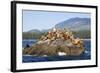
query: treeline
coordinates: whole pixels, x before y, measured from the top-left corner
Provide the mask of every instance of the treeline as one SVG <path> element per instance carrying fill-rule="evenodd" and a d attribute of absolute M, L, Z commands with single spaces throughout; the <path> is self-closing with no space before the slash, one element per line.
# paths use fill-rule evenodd
<path fill-rule="evenodd" d="M 23 35 L 23 39 L 40 39 L 43 34 L 44 36 L 48 33 L 46 32 L 39 33 L 33 32 L 24 32 L 22 33 Z M 91 31 L 89 30 L 81 30 L 79 31 L 72 31 L 74 36 L 74 37 L 78 38 L 77 37 L 85 39 L 90 39 L 91 37 Z"/>
<path fill-rule="evenodd" d="M 75 32 L 74 30 L 73 33 L 76 38 L 77 37 L 85 39 L 90 39 L 91 37 L 91 31 L 89 30 L 82 30 Z"/>
<path fill-rule="evenodd" d="M 23 39 L 41 39 L 39 38 L 43 35 L 46 35 L 48 33 L 46 32 L 42 33 L 30 32 L 23 32 L 22 35 L 23 35 Z"/>

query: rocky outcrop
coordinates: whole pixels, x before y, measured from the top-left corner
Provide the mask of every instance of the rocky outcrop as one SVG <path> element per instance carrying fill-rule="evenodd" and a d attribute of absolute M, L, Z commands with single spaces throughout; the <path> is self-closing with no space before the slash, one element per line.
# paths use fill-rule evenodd
<path fill-rule="evenodd" d="M 39 41 L 35 44 L 28 48 L 23 49 L 23 54 L 31 55 L 36 56 L 46 56 L 61 55 L 58 53 L 65 53 L 62 55 L 75 55 L 73 56 L 77 55 L 75 56 L 82 54 L 84 51 L 83 41 L 82 40 L 78 38 L 74 38 L 73 34 L 71 34 L 73 33 L 68 31 L 55 29 L 49 32 L 48 33 L 46 36 L 42 36 L 40 41 Z"/>

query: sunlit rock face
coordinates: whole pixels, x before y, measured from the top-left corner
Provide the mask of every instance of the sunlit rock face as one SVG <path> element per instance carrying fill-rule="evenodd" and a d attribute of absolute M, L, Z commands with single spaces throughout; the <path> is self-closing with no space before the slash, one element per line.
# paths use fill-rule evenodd
<path fill-rule="evenodd" d="M 40 39 L 42 40 L 40 40 L 35 44 L 28 48 L 26 48 L 23 50 L 23 54 L 37 56 L 48 56 L 63 55 L 70 55 L 77 56 L 83 53 L 84 51 L 83 41 L 82 40 L 78 38 L 74 38 L 74 34 L 73 36 L 72 32 L 69 31 L 56 29 L 54 28 L 51 32 L 50 30 L 46 36 L 42 36 Z"/>

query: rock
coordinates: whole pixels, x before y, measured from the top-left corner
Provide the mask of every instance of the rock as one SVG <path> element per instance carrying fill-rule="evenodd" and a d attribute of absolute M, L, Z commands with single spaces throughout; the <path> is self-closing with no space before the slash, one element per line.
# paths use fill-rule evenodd
<path fill-rule="evenodd" d="M 42 37 L 42 40 L 38 41 L 35 45 L 31 45 L 33 46 L 27 48 L 23 50 L 23 54 L 31 55 L 36 56 L 47 56 L 62 55 L 72 55 L 76 56 L 82 54 L 84 52 L 83 41 L 78 38 L 79 39 L 75 39 L 71 33 L 69 35 L 69 32 L 65 32 L 64 30 L 64 32 L 61 30 L 54 30 L 54 31 L 47 33 L 50 34 L 45 37 Z"/>

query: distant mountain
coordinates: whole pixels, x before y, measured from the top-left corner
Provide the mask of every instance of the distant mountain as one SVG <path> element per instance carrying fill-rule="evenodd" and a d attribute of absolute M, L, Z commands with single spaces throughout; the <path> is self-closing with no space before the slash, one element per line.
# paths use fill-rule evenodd
<path fill-rule="evenodd" d="M 47 32 L 51 30 L 52 29 L 45 29 L 41 30 L 41 32 Z"/>
<path fill-rule="evenodd" d="M 75 31 L 80 30 L 89 30 L 90 28 L 91 21 L 90 18 L 70 18 L 70 19 L 63 21 L 55 25 L 55 28 L 59 28 L 60 29 L 66 28 L 72 30 L 77 30 Z"/>
<path fill-rule="evenodd" d="M 37 29 L 35 29 L 27 31 L 31 33 L 32 32 L 37 33 L 41 33 L 41 31 Z"/>

